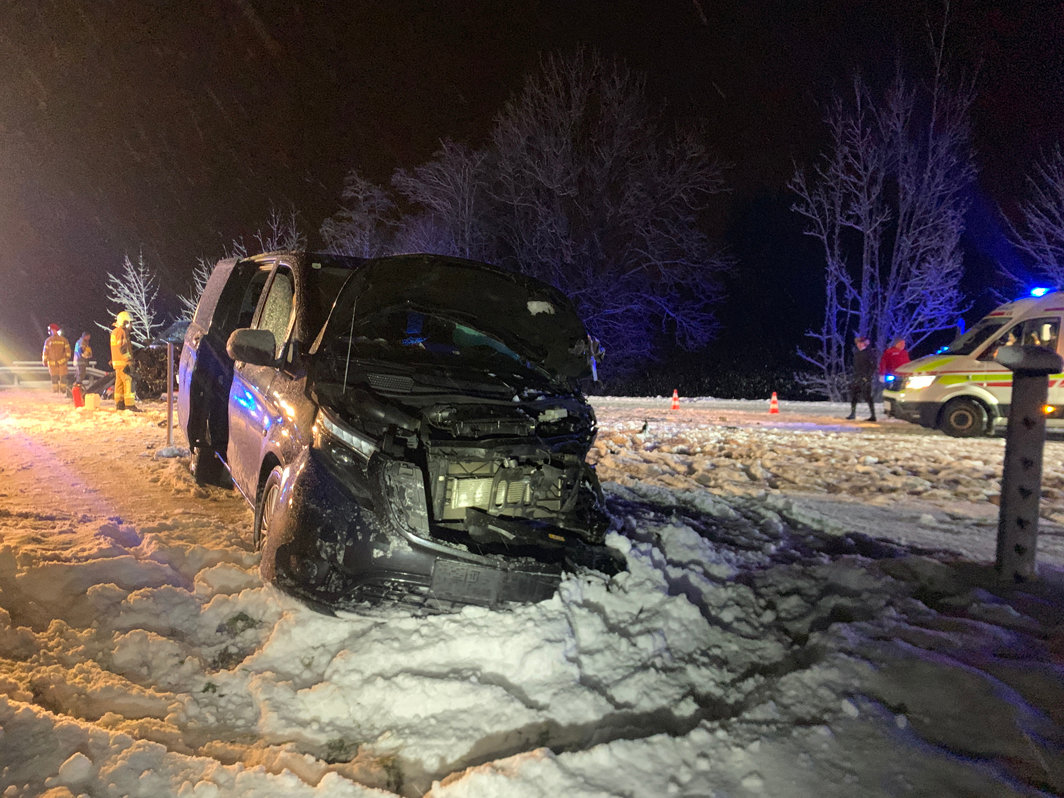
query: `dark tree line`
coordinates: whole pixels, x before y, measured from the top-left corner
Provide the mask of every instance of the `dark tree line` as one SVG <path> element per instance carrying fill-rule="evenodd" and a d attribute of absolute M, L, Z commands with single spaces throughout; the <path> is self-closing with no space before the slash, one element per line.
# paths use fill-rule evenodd
<path fill-rule="evenodd" d="M 692 349 L 707 342 L 715 332 L 714 304 L 720 300 L 719 277 L 729 262 L 704 232 L 703 217 L 713 197 L 724 190 L 723 170 L 698 131 L 670 128 L 648 98 L 644 77 L 593 53 L 580 52 L 570 57 L 550 56 L 495 118 L 489 142 L 480 149 L 445 140 L 431 161 L 412 169 L 397 169 L 388 188 L 371 184 L 354 171 L 346 177 L 343 208 L 323 224 L 320 232 L 332 251 L 365 256 L 389 252 L 426 251 L 484 260 L 546 280 L 572 297 L 591 331 L 604 345 L 614 375 L 661 356 L 673 344 Z"/>
<path fill-rule="evenodd" d="M 714 338 L 725 274 L 743 272 L 706 233 L 706 216 L 725 189 L 723 165 L 713 156 L 701 130 L 668 125 L 662 108 L 649 100 L 644 76 L 592 51 L 549 56 L 495 117 L 486 143 L 479 147 L 444 139 L 429 162 L 395 170 L 388 185 L 377 185 L 353 170 L 346 176 L 339 209 L 320 226 L 320 236 L 330 251 L 364 257 L 404 252 L 431 252 L 488 261 L 548 281 L 573 298 L 593 335 L 606 347 L 610 375 L 622 377 L 681 349 L 696 350 Z M 853 335 L 868 335 L 879 348 L 902 336 L 913 346 L 932 332 L 951 328 L 963 311 L 961 237 L 964 231 L 968 188 L 975 176 L 969 114 L 977 89 L 973 79 L 953 76 L 946 60 L 947 3 L 941 29 L 929 32 L 931 67 L 927 81 L 911 80 L 899 66 L 890 84 L 878 89 L 858 76 L 847 94 L 836 94 L 825 113 L 829 144 L 815 164 L 797 168 L 788 186 L 794 199 L 792 208 L 823 255 L 822 325 L 807 334 L 813 345 L 797 350 L 810 368 L 801 384 L 836 399 L 844 382 Z M 1031 270 L 1056 288 L 1064 288 L 1064 157 L 1059 146 L 1034 166 L 1016 223 L 1008 222 L 1014 246 L 1031 260 Z M 253 242 L 234 241 L 228 256 L 306 245 L 295 211 L 274 213 Z M 211 265 L 202 258 L 193 276 L 193 291 L 181 301 L 190 315 Z M 151 282 L 142 260 L 137 275 L 126 275 L 134 290 Z"/>

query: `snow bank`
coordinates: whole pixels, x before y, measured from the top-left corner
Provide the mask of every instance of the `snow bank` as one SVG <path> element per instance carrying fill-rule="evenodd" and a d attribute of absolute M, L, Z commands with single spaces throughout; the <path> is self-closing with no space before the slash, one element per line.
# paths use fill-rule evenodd
<path fill-rule="evenodd" d="M 867 795 L 1037 795 L 1064 791 L 1063 568 L 1058 499 L 1062 445 L 1048 444 L 1042 582 L 1000 587 L 990 569 L 1001 440 L 957 442 L 896 429 L 847 427 L 811 408 L 771 426 L 751 411 L 692 401 L 674 414 L 637 399 L 597 401 L 601 432 L 593 453 L 615 521 L 608 542 L 626 556 L 628 569 L 610 579 L 591 573 L 570 575 L 552 599 L 538 604 L 420 616 L 393 607 L 326 617 L 261 582 L 249 539 L 250 512 L 232 492 L 195 487 L 181 461 L 152 456 L 166 438 L 162 411 L 153 406 L 138 416 L 74 411 L 45 394 L 0 391 L 0 787 L 5 795 L 300 796 Z"/>

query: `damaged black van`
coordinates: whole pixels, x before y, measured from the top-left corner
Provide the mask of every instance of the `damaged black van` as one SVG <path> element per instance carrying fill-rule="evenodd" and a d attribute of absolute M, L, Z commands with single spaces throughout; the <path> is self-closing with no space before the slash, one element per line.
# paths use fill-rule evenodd
<path fill-rule="evenodd" d="M 232 483 L 254 507 L 253 541 L 262 548 L 262 576 L 312 602 L 335 608 L 385 600 L 430 607 L 462 602 L 492 606 L 509 601 L 539 601 L 552 595 L 563 570 L 584 567 L 615 573 L 624 559 L 602 544 L 608 521 L 598 480 L 585 458 L 596 432 L 596 420 L 580 388 L 595 366 L 597 347 L 566 297 L 549 285 L 481 263 L 433 255 L 405 255 L 366 260 L 303 252 L 282 252 L 220 262 L 214 269 L 186 335 L 179 368 L 178 418 L 189 442 L 193 469 L 200 482 Z"/>

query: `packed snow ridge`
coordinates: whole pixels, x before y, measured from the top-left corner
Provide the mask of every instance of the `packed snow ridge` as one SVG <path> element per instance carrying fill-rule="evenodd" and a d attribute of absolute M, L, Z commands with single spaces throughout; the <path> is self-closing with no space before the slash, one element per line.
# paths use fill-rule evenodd
<path fill-rule="evenodd" d="M 626 557 L 627 570 L 609 579 L 592 572 L 569 575 L 551 600 L 537 604 L 420 615 L 389 605 L 330 617 L 262 584 L 250 538 L 251 512 L 233 492 L 193 484 L 184 458 L 156 456 L 167 446 L 165 404 L 138 415 L 76 409 L 44 392 L 13 390 L 0 392 L 0 789 L 4 796 L 55 796 L 709 796 L 1032 796 L 1064 793 L 1064 442 L 1047 442 L 1038 583 L 1000 586 L 992 570 L 1003 440 L 957 441 L 892 422 L 874 426 L 841 423 L 837 406 L 809 404 L 772 418 L 754 406 L 694 400 L 671 412 L 667 400 L 595 399 L 601 432 L 592 452 L 614 520 L 607 542 Z"/>

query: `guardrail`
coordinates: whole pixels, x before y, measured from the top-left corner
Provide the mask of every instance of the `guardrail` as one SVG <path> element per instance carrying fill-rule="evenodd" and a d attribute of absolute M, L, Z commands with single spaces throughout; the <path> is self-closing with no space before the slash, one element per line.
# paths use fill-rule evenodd
<path fill-rule="evenodd" d="M 47 366 L 38 361 L 12 361 L 10 365 L 0 366 L 0 389 L 16 387 L 50 387 L 51 381 Z M 95 368 L 96 361 L 89 361 L 90 365 L 87 369 L 87 374 L 95 379 L 103 376 L 109 372 Z M 68 361 L 68 376 L 73 374 L 72 362 Z"/>

